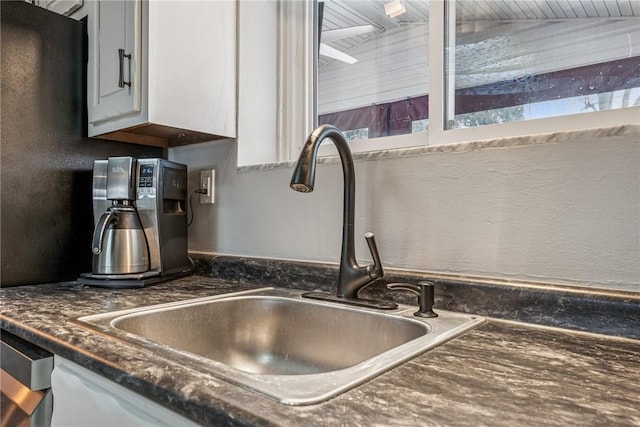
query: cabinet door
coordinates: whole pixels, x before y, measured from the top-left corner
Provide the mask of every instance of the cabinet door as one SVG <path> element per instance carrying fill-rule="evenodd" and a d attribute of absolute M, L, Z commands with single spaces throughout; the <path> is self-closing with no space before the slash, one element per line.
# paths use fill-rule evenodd
<path fill-rule="evenodd" d="M 89 103 L 88 108 L 89 122 L 93 124 L 139 112 L 141 107 L 142 28 L 141 0 L 104 0 L 96 1 L 90 14 L 88 27 L 89 37 L 88 92 Z"/>
<path fill-rule="evenodd" d="M 54 403 L 51 427 L 72 427 L 99 426 L 110 427 L 115 426 L 138 427 L 197 427 L 196 423 L 160 405 L 68 360 L 55 356 L 51 381 Z"/>
<path fill-rule="evenodd" d="M 83 6 L 83 0 L 37 0 L 38 5 L 47 9 L 66 16 L 71 15 L 75 11 Z"/>

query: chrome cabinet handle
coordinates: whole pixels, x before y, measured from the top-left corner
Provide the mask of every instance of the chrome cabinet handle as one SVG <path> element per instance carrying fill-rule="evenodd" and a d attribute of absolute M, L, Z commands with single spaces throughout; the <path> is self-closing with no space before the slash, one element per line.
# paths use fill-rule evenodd
<path fill-rule="evenodd" d="M 131 87 L 131 81 L 124 81 L 124 67 L 123 65 L 125 57 L 129 60 L 129 73 L 131 66 L 131 54 L 125 54 L 125 49 L 118 49 L 119 57 L 119 80 L 118 87 L 123 88 L 125 85 Z"/>

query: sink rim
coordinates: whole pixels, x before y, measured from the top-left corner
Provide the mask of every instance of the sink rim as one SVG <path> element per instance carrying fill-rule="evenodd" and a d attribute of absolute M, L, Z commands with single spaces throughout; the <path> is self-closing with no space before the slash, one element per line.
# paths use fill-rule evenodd
<path fill-rule="evenodd" d="M 375 310 L 301 298 L 302 290 L 266 287 L 256 289 L 177 301 L 83 316 L 69 321 L 75 324 L 155 355 L 171 362 L 180 364 L 221 379 L 287 405 L 307 405 L 323 402 L 363 383 L 483 323 L 485 318 L 479 316 L 438 310 L 439 317 L 426 319 L 413 316 L 416 307 L 400 304 L 396 310 Z M 170 308 L 203 304 L 213 301 L 261 297 L 265 296 L 297 301 L 303 303 L 391 318 L 416 323 L 428 329 L 425 334 L 347 368 L 318 373 L 290 375 L 250 373 L 232 367 L 221 362 L 178 349 L 119 329 L 111 324 L 118 319 L 147 313 L 164 311 Z"/>

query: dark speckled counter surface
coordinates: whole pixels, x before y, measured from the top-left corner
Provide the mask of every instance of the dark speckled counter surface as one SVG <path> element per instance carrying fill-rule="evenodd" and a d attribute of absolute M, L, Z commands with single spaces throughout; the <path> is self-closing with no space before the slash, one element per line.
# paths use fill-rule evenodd
<path fill-rule="evenodd" d="M 497 426 L 640 425 L 640 340 L 621 338 L 491 319 L 481 326 L 325 403 L 299 407 L 286 406 L 222 381 L 75 325 L 68 320 L 85 315 L 238 291 L 272 285 L 268 279 L 258 284 L 239 274 L 239 280 L 196 275 L 142 289 L 115 289 L 85 288 L 74 282 L 0 289 L 1 306 L 0 327 L 74 362 L 204 425 L 332 425 L 375 426 L 446 425 Z"/>

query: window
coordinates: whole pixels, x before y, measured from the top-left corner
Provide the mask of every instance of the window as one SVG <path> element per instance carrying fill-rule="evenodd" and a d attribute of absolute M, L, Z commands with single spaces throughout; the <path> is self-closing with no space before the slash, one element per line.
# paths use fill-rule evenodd
<path fill-rule="evenodd" d="M 455 143 L 634 124 L 640 122 L 640 0 L 314 0 L 264 0 L 263 2 L 239 2 L 239 58 L 238 165 L 296 160 L 306 137 L 317 124 L 330 123 L 349 133 L 352 152 Z M 332 143 L 320 148 L 320 154 L 335 154 Z"/>
<path fill-rule="evenodd" d="M 317 76 L 317 107 L 319 124 L 330 123 L 341 129 L 368 129 L 368 139 L 414 133 L 414 122 L 428 119 L 428 1 L 326 0 L 318 3 L 318 15 L 321 27 Z"/>
<path fill-rule="evenodd" d="M 357 133 L 352 146 L 357 151 L 385 148 L 385 144 L 374 143 L 376 139 L 388 141 L 397 148 L 399 138 L 405 138 L 400 145 L 431 145 L 480 139 L 572 130 L 597 126 L 603 127 L 638 122 L 640 97 L 640 0 L 580 0 L 568 1 L 534 0 L 487 1 L 477 0 L 326 0 L 318 2 L 317 20 L 320 25 L 317 64 L 317 124 L 329 123 Z"/>
<path fill-rule="evenodd" d="M 524 1 L 496 2 L 457 0 L 445 11 L 454 15 L 455 30 L 451 29 L 446 48 L 445 74 L 449 82 L 447 128 L 452 129 L 524 120 L 528 120 L 639 106 L 640 100 L 640 2 L 613 0 L 601 1 Z"/>

